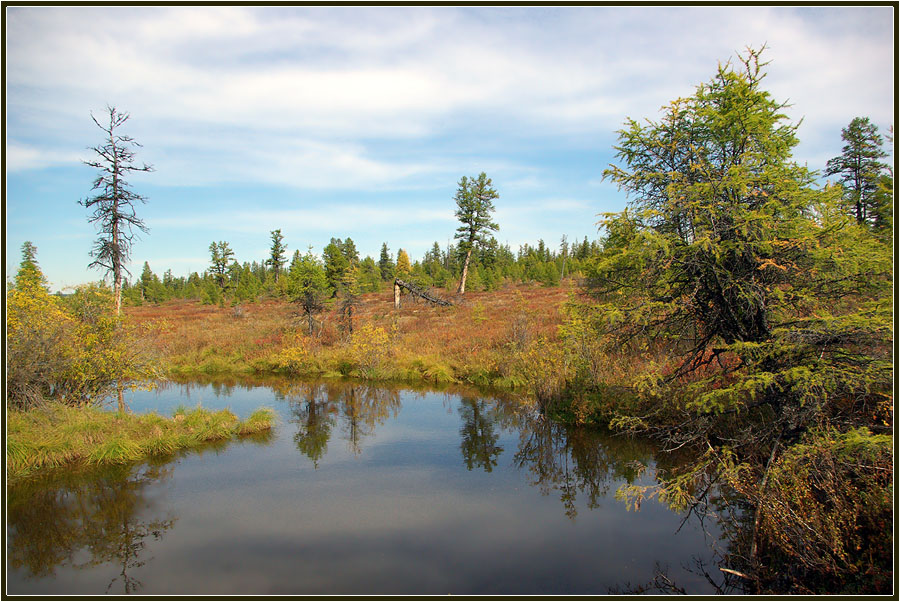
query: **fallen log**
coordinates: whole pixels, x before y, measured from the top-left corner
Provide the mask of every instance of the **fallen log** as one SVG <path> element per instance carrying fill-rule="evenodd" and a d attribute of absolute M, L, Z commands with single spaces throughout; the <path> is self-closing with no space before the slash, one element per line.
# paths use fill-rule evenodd
<path fill-rule="evenodd" d="M 437 305 L 446 306 L 452 306 L 453 303 L 434 295 L 428 291 L 414 284 L 406 282 L 400 279 L 395 279 L 394 286 L 394 303 L 396 308 L 400 308 L 400 288 L 405 289 L 410 293 Z"/>

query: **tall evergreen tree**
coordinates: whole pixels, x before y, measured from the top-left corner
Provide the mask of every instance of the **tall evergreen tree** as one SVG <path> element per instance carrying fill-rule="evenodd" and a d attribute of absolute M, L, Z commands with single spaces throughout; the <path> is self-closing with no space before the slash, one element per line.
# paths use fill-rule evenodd
<path fill-rule="evenodd" d="M 292 301 L 299 305 L 307 322 L 309 335 L 313 334 L 315 323 L 315 315 L 323 309 L 325 300 L 329 294 L 327 281 L 324 267 L 318 258 L 310 250 L 303 257 L 296 250 L 287 278 L 287 291 Z"/>
<path fill-rule="evenodd" d="M 129 114 L 120 112 L 114 107 L 107 107 L 109 118 L 108 125 L 101 124 L 91 113 L 92 120 L 104 133 L 106 137 L 103 143 L 91 148 L 98 158 L 83 163 L 98 170 L 100 174 L 94 181 L 92 189 L 98 191 L 97 195 L 78 202 L 93 212 L 88 219 L 98 227 L 99 236 L 90 255 L 95 259 L 88 266 L 104 269 L 107 275 L 112 275 L 117 316 L 121 311 L 121 292 L 123 276 L 130 273 L 125 266 L 129 259 L 136 229 L 145 233 L 149 231 L 143 220 L 136 216 L 134 204 L 138 201 L 145 203 L 146 199 L 132 190 L 125 178 L 133 173 L 154 171 L 151 165 L 144 164 L 139 166 L 134 163 L 135 153 L 133 149 L 142 146 L 132 138 L 118 133 L 119 128 L 129 119 Z"/>
<path fill-rule="evenodd" d="M 345 274 L 350 268 L 350 263 L 344 252 L 344 244 L 342 240 L 338 238 L 332 238 L 330 242 L 324 249 L 322 254 L 327 281 L 335 296 L 339 294 L 342 284 L 345 280 Z"/>
<path fill-rule="evenodd" d="M 285 254 L 287 247 L 283 242 L 283 237 L 280 228 L 271 232 L 271 239 L 272 243 L 270 249 L 270 256 L 266 261 L 266 265 L 270 266 L 274 275 L 274 279 L 277 284 L 279 276 L 286 261 Z"/>
<path fill-rule="evenodd" d="M 882 149 L 883 139 L 878 133 L 878 127 L 867 118 L 857 117 L 852 120 L 848 127 L 842 129 L 841 137 L 845 143 L 840 156 L 830 159 L 827 163 L 825 175 L 838 175 L 844 190 L 843 197 L 847 205 L 848 212 L 861 224 L 872 224 L 880 212 L 879 201 L 884 201 L 884 196 L 879 194 L 879 179 L 887 171 L 887 165 L 879 161 L 888 154 Z"/>
<path fill-rule="evenodd" d="M 29 241 L 25 241 L 22 246 L 22 257 L 19 270 L 16 275 L 15 280 L 16 289 L 23 289 L 30 285 L 39 287 L 47 292 L 47 282 L 40 268 L 36 258 L 37 248 Z"/>
<path fill-rule="evenodd" d="M 695 445 L 709 454 L 670 473 L 662 486 L 672 505 L 695 508 L 717 480 L 739 486 L 755 511 L 756 526 L 765 515 L 771 534 L 793 528 L 797 513 L 765 514 L 775 493 L 796 500 L 797 490 L 767 479 L 769 468 L 800 452 L 811 434 L 842 430 L 870 420 L 865 407 L 890 394 L 892 377 L 891 249 L 837 213 L 834 191 L 817 189 L 813 174 L 790 159 L 797 126 L 788 123 L 782 108 L 761 86 L 764 75 L 758 51 L 751 50 L 740 66 L 722 65 L 708 84 L 700 85 L 692 96 L 669 103 L 660 122 L 629 120 L 619 133 L 618 158 L 624 163 L 603 172 L 633 198 L 625 212 L 604 215 L 605 247 L 586 270 L 599 303 L 585 313 L 612 354 L 630 348 L 639 353 L 656 345 L 665 365 L 650 367 L 633 382 L 644 405 L 616 422 L 642 428 L 664 416 L 656 433 L 666 437 L 673 449 Z M 797 546 L 774 534 L 765 541 L 800 562 L 815 558 L 817 544 Z M 760 569 L 756 543 L 764 530 L 753 528 L 738 568 L 754 572 Z M 891 446 L 861 429 L 852 435 L 868 446 Z M 825 466 L 798 477 L 819 488 Z M 828 530 L 840 530 L 841 516 L 829 518 Z M 714 465 L 719 471 L 714 479 L 701 483 Z M 804 541 L 823 541 L 820 531 Z"/>
<path fill-rule="evenodd" d="M 492 201 L 500 197 L 492 185 L 492 180 L 482 171 L 477 178 L 471 179 L 463 176 L 459 182 L 457 191 L 454 199 L 457 205 L 456 216 L 462 224 L 457 229 L 455 237 L 459 242 L 460 252 L 465 254 L 460 282 L 457 292 L 464 295 L 471 256 L 476 244 L 484 242 L 486 234 L 490 231 L 495 231 L 499 229 L 498 225 L 491 221 L 491 214 L 495 209 Z"/>
<path fill-rule="evenodd" d="M 234 253 L 227 242 L 221 241 L 217 243 L 214 242 L 210 244 L 209 250 L 211 254 L 211 266 L 210 270 L 214 277 L 216 282 L 220 289 L 224 290 L 226 286 L 229 267 L 229 262 L 234 258 Z"/>
<path fill-rule="evenodd" d="M 392 259 L 386 242 L 381 247 L 380 257 L 378 262 L 378 266 L 380 271 L 382 280 L 391 280 L 394 276 L 394 264 Z"/>

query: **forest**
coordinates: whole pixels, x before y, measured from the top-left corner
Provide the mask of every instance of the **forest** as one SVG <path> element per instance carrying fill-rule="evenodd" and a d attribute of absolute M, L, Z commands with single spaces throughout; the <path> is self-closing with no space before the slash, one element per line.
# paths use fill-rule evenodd
<path fill-rule="evenodd" d="M 626 198 L 626 210 L 600 215 L 597 240 L 569 240 L 557 233 L 514 250 L 496 240 L 493 201 L 501 196 L 485 173 L 460 179 L 452 206 L 460 223 L 453 244 L 435 245 L 419 259 L 384 241 L 379 258 L 362 257 L 351 237 L 334 238 L 319 252 L 272 229 L 269 257 L 238 258 L 226 240 L 209 242 L 209 269 L 184 275 L 147 263 L 130 280 L 124 268 L 132 254 L 133 229 L 147 230 L 134 211 L 139 195 L 101 169 L 94 198 L 84 202 L 100 232 L 92 259 L 108 280 L 64 294 L 50 294 L 33 244 L 25 243 L 18 275 L 7 283 L 7 415 L 28 413 L 52 400 L 65 406 L 94 406 L 162 377 L 210 374 L 274 374 L 441 384 L 457 382 L 514 391 L 546 418 L 585 429 L 610 428 L 624 437 L 649 438 L 691 459 L 656 471 L 655 486 L 623 486 L 615 496 L 632 509 L 653 498 L 686 515 L 717 522 L 728 536 L 720 570 L 745 594 L 891 593 L 894 579 L 893 366 L 893 129 L 882 136 L 868 118 L 858 117 L 842 129 L 843 150 L 817 172 L 792 160 L 799 133 L 764 86 L 762 51 L 750 50 L 736 62 L 723 64 L 688 97 L 671 100 L 657 120 L 627 120 L 618 134 L 616 162 L 602 172 Z M 128 116 L 111 108 L 106 145 L 98 148 L 98 169 L 113 155 L 121 177 L 150 167 L 134 164 L 133 140 L 115 134 Z M 394 310 L 392 285 L 396 277 L 431 291 L 454 304 L 442 308 L 408 297 Z M 642 590 L 674 592 L 661 575 Z M 36 453 L 37 444 L 15 443 L 18 456 Z"/>

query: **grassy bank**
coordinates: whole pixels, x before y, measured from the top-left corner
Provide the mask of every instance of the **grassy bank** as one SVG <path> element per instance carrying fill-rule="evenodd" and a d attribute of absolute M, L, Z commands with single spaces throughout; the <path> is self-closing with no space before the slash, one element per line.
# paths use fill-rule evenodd
<path fill-rule="evenodd" d="M 86 464 L 96 465 L 129 463 L 149 456 L 165 455 L 213 441 L 262 432 L 271 429 L 274 419 L 273 411 L 265 408 L 257 410 L 247 420 L 240 420 L 229 410 L 212 411 L 199 407 L 193 410 L 177 409 L 170 419 L 154 413 L 140 415 L 112 412 L 90 407 L 74 407 L 50 403 L 27 411 L 7 410 L 7 475 L 10 483 L 37 473 L 56 468 Z"/>

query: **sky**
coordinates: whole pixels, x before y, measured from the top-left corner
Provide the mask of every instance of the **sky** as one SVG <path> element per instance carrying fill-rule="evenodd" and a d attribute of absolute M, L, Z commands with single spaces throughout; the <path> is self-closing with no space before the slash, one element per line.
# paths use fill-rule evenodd
<path fill-rule="evenodd" d="M 841 131 L 856 116 L 867 116 L 885 133 L 895 118 L 894 7 L 672 6 L 525 7 L 105 6 L 5 7 L 5 270 L 8 278 L 16 273 L 25 240 L 37 246 L 37 259 L 54 291 L 101 279 L 104 273 L 87 268 L 97 233 L 80 201 L 89 198 L 96 171 L 84 164 L 103 137 L 90 115 L 102 120 L 108 105 L 132 116 L 120 131 L 138 140 L 137 161 L 151 164 L 155 171 L 130 177 L 133 190 L 147 198 L 136 210 L 150 230 L 135 241 L 129 268 L 138 277 L 145 261 L 158 276 L 170 268 L 176 277 L 209 268 L 211 241 L 228 241 L 240 262 L 265 260 L 275 228 L 281 230 L 289 252 L 320 252 L 332 237 L 353 239 L 361 254 L 377 258 L 384 241 L 394 257 L 401 247 L 417 260 L 437 241 L 445 249 L 457 227 L 453 197 L 460 178 L 486 172 L 500 196 L 495 202 L 496 239 L 516 251 L 520 245 L 598 238 L 599 213 L 624 210 L 629 199 L 601 174 L 615 159 L 616 132 L 627 118 L 659 120 L 661 107 L 711 79 L 720 63 L 736 59 L 745 48 L 766 45 L 767 75 L 763 85 L 778 100 L 792 103 L 787 116 L 800 126 L 794 160 L 818 171 L 842 150 Z"/>

